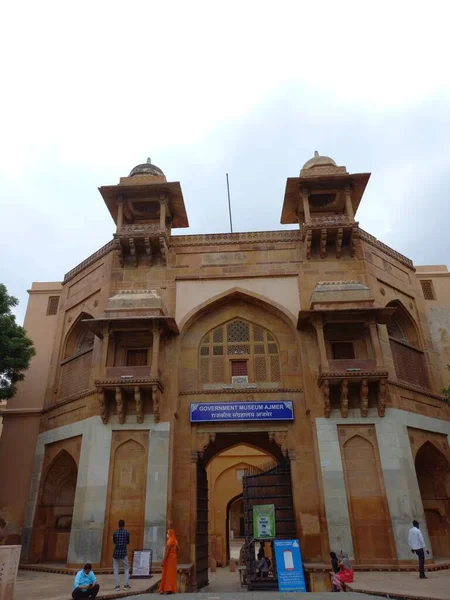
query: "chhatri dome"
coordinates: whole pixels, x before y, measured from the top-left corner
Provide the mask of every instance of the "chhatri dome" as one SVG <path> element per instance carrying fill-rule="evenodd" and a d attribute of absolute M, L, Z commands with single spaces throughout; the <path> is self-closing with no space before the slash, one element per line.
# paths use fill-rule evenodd
<path fill-rule="evenodd" d="M 317 150 L 314 153 L 314 157 L 309 160 L 303 165 L 302 170 L 304 170 L 319 166 L 331 166 L 335 167 L 337 166 L 334 160 L 327 156 L 320 156 Z"/>
<path fill-rule="evenodd" d="M 162 177 L 165 179 L 165 175 L 161 169 L 155 165 L 151 163 L 151 159 L 148 157 L 146 163 L 140 164 L 134 167 L 131 171 L 129 177 L 140 176 L 145 175 L 143 176 Z"/>

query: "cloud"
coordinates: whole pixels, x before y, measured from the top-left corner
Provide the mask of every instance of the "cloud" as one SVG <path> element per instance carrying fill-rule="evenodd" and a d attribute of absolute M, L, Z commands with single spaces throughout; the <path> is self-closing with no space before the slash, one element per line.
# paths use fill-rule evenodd
<path fill-rule="evenodd" d="M 373 172 L 358 215 L 361 226 L 418 263 L 449 263 L 450 251 L 445 228 L 450 185 L 447 167 L 450 141 L 446 19 L 438 17 L 444 3 L 430 2 L 424 10 L 413 3 L 323 2 L 319 3 L 217 2 L 104 2 L 68 4 L 52 2 L 30 3 L 23 18 L 24 4 L 12 3 L 3 8 L 5 29 L 0 42 L 4 63 L 5 92 L 0 99 L 0 181 L 3 232 L 0 240 L 3 262 L 0 278 L 21 301 L 18 316 L 23 317 L 27 288 L 33 280 L 60 280 L 66 272 L 110 239 L 114 226 L 96 187 L 115 183 L 149 155 L 171 180 L 181 180 L 191 228 L 178 233 L 217 232 L 229 230 L 225 173 L 230 173 L 234 230 L 278 229 L 286 177 L 295 176 L 317 148 L 354 172 Z"/>

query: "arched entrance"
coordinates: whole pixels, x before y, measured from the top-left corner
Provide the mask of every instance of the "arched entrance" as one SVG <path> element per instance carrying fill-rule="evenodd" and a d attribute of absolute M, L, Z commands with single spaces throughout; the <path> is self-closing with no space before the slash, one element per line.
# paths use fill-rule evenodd
<path fill-rule="evenodd" d="M 289 461 L 283 454 L 280 447 L 266 432 L 258 431 L 246 432 L 218 432 L 201 454 L 197 462 L 196 509 L 196 579 L 198 589 L 208 584 L 208 574 L 210 547 L 216 548 L 217 539 L 208 538 L 209 524 L 209 495 L 208 472 L 212 472 L 213 461 L 231 457 L 230 451 L 240 447 L 257 449 L 260 466 L 246 464 L 243 460 L 249 460 L 248 454 L 222 473 L 222 477 L 227 477 L 224 481 L 228 490 L 228 497 L 222 492 L 221 496 L 224 503 L 224 509 L 222 513 L 224 532 L 228 533 L 230 528 L 227 522 L 231 508 L 244 494 L 243 513 L 245 537 L 248 543 L 252 537 L 250 531 L 251 512 L 253 504 L 276 504 L 276 500 L 279 493 L 276 483 L 277 474 L 272 473 L 270 485 L 262 481 L 260 486 L 252 485 L 252 492 L 246 495 L 243 489 L 242 479 L 248 474 L 254 476 L 259 473 L 264 474 L 265 464 L 269 463 L 273 472 L 273 467 L 280 464 L 289 466 Z M 222 542 L 224 560 L 230 555 L 225 537 Z M 284 496 L 290 496 L 288 503 L 292 512 L 292 491 L 291 486 Z M 287 514 L 281 511 L 280 515 L 285 519 Z M 290 521 L 295 522 L 293 515 Z M 235 485 L 231 485 L 233 477 Z M 239 471 L 243 471 L 241 478 Z"/>
<path fill-rule="evenodd" d="M 78 470 L 75 460 L 67 451 L 63 450 L 57 455 L 48 468 L 40 493 L 39 500 L 36 510 L 33 532 L 32 549 L 31 553 L 33 561 L 54 563 L 67 561 L 68 548 L 71 529 Z"/>
<path fill-rule="evenodd" d="M 143 548 L 145 511 L 149 435 L 147 431 L 114 431 L 112 441 L 108 490 L 108 503 L 104 533 L 102 559 L 102 566 L 111 567 L 114 547 L 113 540 L 113 533 L 118 529 L 118 520 L 123 519 L 132 541 L 132 547 L 128 546 L 128 557 L 131 562 L 133 548 Z"/>
<path fill-rule="evenodd" d="M 415 461 L 416 472 L 420 490 L 429 535 L 434 557 L 450 557 L 450 466 L 448 460 L 431 442 L 427 441 L 422 446 L 417 453 Z"/>
<path fill-rule="evenodd" d="M 243 494 L 239 494 L 231 499 L 227 504 L 226 513 L 226 526 L 227 546 L 226 551 L 227 563 L 232 558 L 239 561 L 239 549 L 243 542 L 245 533 L 244 529 L 244 515 Z"/>
<path fill-rule="evenodd" d="M 228 564 L 230 557 L 230 541 L 244 537 L 243 528 L 243 518 L 242 509 L 239 514 L 239 503 L 235 504 L 231 510 L 232 503 L 238 498 L 242 499 L 242 480 L 245 473 L 250 469 L 255 468 L 266 463 L 272 457 L 258 449 L 245 444 L 239 444 L 219 453 L 211 459 L 206 467 L 208 483 L 208 497 L 209 503 L 208 512 L 209 554 L 210 559 L 215 559 L 218 566 L 224 566 Z M 242 545 L 242 541 L 233 543 L 233 547 Z M 238 536 L 242 528 L 242 535 Z"/>

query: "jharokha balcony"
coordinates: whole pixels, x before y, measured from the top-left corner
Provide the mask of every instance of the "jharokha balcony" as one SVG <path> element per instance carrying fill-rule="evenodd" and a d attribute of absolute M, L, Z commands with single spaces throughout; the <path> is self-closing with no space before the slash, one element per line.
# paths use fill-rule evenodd
<path fill-rule="evenodd" d="M 105 312 L 106 316 L 102 318 L 83 320 L 84 324 L 98 337 L 101 343 L 101 356 L 97 371 L 96 387 L 100 414 L 103 422 L 107 423 L 114 408 L 120 424 L 124 424 L 128 407 L 134 407 L 138 423 L 143 423 L 145 412 L 153 412 L 156 423 L 160 421 L 160 411 L 164 388 L 160 370 L 160 349 L 166 336 L 179 333 L 174 319 L 165 316 L 165 308 L 161 298 L 154 290 L 130 290 L 118 292 L 109 299 Z"/>
<path fill-rule="evenodd" d="M 332 409 L 339 409 L 342 417 L 347 418 L 349 409 L 359 408 L 362 417 L 368 417 L 369 406 L 377 406 L 379 416 L 384 416 L 385 412 L 388 373 L 385 369 L 377 325 L 388 323 L 395 309 L 387 307 L 376 308 L 368 287 L 357 281 L 329 281 L 318 283 L 311 297 L 310 310 L 299 311 L 298 327 L 301 330 L 315 330 L 320 360 L 318 384 L 322 392 L 324 416 L 330 417 Z"/>
<path fill-rule="evenodd" d="M 379 416 L 384 416 L 385 412 L 388 373 L 381 365 L 377 366 L 376 360 L 360 359 L 335 360 L 330 359 L 327 365 L 321 365 L 318 383 L 322 391 L 324 404 L 324 417 L 330 417 L 332 407 L 339 407 L 342 418 L 347 418 L 349 408 L 359 406 L 362 417 L 367 417 L 369 406 L 376 404 Z"/>

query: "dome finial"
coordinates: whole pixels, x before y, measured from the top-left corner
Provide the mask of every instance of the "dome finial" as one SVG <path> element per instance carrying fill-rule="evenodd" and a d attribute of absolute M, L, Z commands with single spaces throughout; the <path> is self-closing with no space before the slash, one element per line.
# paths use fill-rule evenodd
<path fill-rule="evenodd" d="M 151 164 L 151 159 L 149 156 L 147 159 L 147 164 Z"/>
<path fill-rule="evenodd" d="M 314 153 L 314 157 L 320 156 L 319 155 L 319 154 L 317 150 L 316 149 Z"/>

